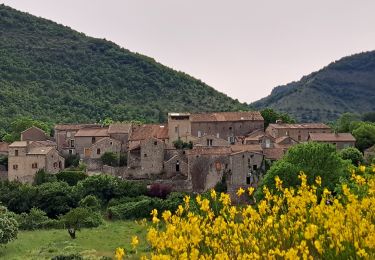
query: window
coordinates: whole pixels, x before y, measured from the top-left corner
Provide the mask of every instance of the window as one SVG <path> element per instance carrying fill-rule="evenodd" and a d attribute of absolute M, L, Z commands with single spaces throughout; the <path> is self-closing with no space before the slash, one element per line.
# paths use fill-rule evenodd
<path fill-rule="evenodd" d="M 112 140 L 110 143 L 111 147 L 113 144 Z"/>
<path fill-rule="evenodd" d="M 147 154 L 145 152 L 144 157 L 147 157 Z"/>
<path fill-rule="evenodd" d="M 175 128 L 175 133 L 179 134 L 178 133 L 179 131 L 179 127 L 177 125 Z"/>
<path fill-rule="evenodd" d="M 301 141 L 301 135 L 298 135 L 298 141 Z"/>
<path fill-rule="evenodd" d="M 59 161 L 59 166 L 60 170 L 62 167 L 62 163 L 63 162 Z"/>
<path fill-rule="evenodd" d="M 57 168 L 58 164 L 57 162 L 54 162 L 53 166 L 55 167 L 53 168 Z"/>
<path fill-rule="evenodd" d="M 32 169 L 37 169 L 38 168 L 38 164 L 36 163 L 32 163 Z"/>
<path fill-rule="evenodd" d="M 232 127 L 229 127 L 229 130 L 232 130 Z"/>
<path fill-rule="evenodd" d="M 248 186 L 251 182 L 251 178 L 252 177 L 248 176 L 246 178 L 246 184 L 248 184 Z"/>
<path fill-rule="evenodd" d="M 70 140 L 70 147 L 74 147 L 74 140 Z"/>
<path fill-rule="evenodd" d="M 258 170 L 257 165 L 253 165 L 253 170 L 257 170 L 257 168 Z"/>
<path fill-rule="evenodd" d="M 96 138 L 94 137 L 92 137 L 92 143 L 95 143 L 96 142 Z"/>
<path fill-rule="evenodd" d="M 180 165 L 178 160 L 177 159 L 176 166 L 176 172 L 179 172 L 180 170 Z"/>
<path fill-rule="evenodd" d="M 15 150 L 15 156 L 18 156 L 19 155 L 19 151 L 17 150 Z"/>
<path fill-rule="evenodd" d="M 73 154 L 73 150 L 71 149 L 69 149 L 69 155 L 72 155 Z"/>
<path fill-rule="evenodd" d="M 154 141 L 154 145 L 156 146 L 157 145 L 157 141 Z"/>
<path fill-rule="evenodd" d="M 13 170 L 18 170 L 18 165 L 13 165 Z"/>
<path fill-rule="evenodd" d="M 198 137 L 201 137 L 202 135 L 201 131 L 199 129 L 198 131 Z"/>
<path fill-rule="evenodd" d="M 232 144 L 234 144 L 235 140 L 234 136 L 230 136 L 229 138 L 228 136 L 228 141 Z"/>
<path fill-rule="evenodd" d="M 213 139 L 207 139 L 207 146 L 212 146 L 213 144 Z"/>
<path fill-rule="evenodd" d="M 97 150 L 97 154 L 100 155 L 101 153 L 101 151 L 99 147 Z"/>

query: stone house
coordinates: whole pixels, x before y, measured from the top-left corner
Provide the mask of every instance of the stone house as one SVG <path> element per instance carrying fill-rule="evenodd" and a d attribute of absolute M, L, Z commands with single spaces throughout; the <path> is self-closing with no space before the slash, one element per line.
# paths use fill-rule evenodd
<path fill-rule="evenodd" d="M 163 173 L 165 176 L 165 178 L 173 179 L 186 180 L 188 179 L 189 170 L 188 167 L 188 159 L 186 153 L 187 150 L 177 149 L 166 149 L 164 157 L 163 168 Z"/>
<path fill-rule="evenodd" d="M 229 146 L 230 144 L 228 141 L 217 137 L 218 136 L 210 135 L 203 135 L 205 136 L 198 137 L 194 139 L 193 140 L 192 142 L 194 146 L 209 146 L 207 147 L 214 146 Z"/>
<path fill-rule="evenodd" d="M 331 133 L 332 131 L 330 127 L 325 124 L 321 123 L 315 123 L 293 124 L 287 124 L 280 122 L 274 124 L 270 124 L 267 128 L 265 132 L 274 138 L 277 138 L 285 136 L 290 136 L 294 140 L 298 142 L 304 142 L 308 141 L 309 135 L 311 133 Z"/>
<path fill-rule="evenodd" d="M 121 152 L 126 152 L 127 150 L 129 136 L 131 133 L 132 128 L 132 124 L 128 123 L 115 123 L 110 125 L 108 131 L 109 137 L 120 142 L 121 144 Z"/>
<path fill-rule="evenodd" d="M 56 142 L 58 151 L 65 157 L 69 156 L 70 155 L 76 155 L 75 135 L 80 129 L 93 127 L 96 128 L 100 126 L 96 124 L 60 124 L 55 126 L 54 131 L 54 138 Z"/>
<path fill-rule="evenodd" d="M 169 138 L 170 142 L 180 139 L 186 142 L 189 141 L 191 136 L 199 138 L 206 135 L 214 136 L 226 140 L 230 143 L 235 143 L 236 137 L 239 136 L 243 136 L 255 130 L 264 128 L 264 120 L 260 113 L 256 111 L 251 111 L 247 112 L 229 112 L 207 113 L 196 114 L 182 113 L 170 113 L 168 116 L 168 120 Z"/>
<path fill-rule="evenodd" d="M 309 136 L 308 141 L 324 143 L 329 143 L 335 146 L 337 150 L 340 150 L 349 147 L 354 147 L 356 139 L 354 137 L 351 133 L 310 133 Z"/>
<path fill-rule="evenodd" d="M 230 147 L 196 147 L 191 150 L 186 151 L 187 156 L 188 160 L 188 179 L 192 184 L 192 190 L 195 192 L 203 192 L 212 188 L 214 188 L 217 183 L 221 182 L 224 174 L 229 171 L 229 156 L 232 151 Z"/>
<path fill-rule="evenodd" d="M 50 139 L 48 135 L 41 129 L 37 127 L 33 126 L 21 132 L 21 141 L 46 141 Z"/>
<path fill-rule="evenodd" d="M 89 158 L 91 157 L 93 152 L 91 149 L 92 145 L 96 143 L 98 141 L 104 138 L 109 137 L 108 131 L 108 127 L 91 127 L 87 128 L 82 128 L 77 131 L 74 136 L 75 151 L 77 155 L 78 153 L 81 159 L 82 158 Z"/>
<path fill-rule="evenodd" d="M 6 156 L 8 155 L 9 147 L 8 143 L 4 142 L 0 142 L 0 156 Z"/>
<path fill-rule="evenodd" d="M 58 152 L 55 147 L 51 146 L 44 146 L 36 142 L 22 141 L 18 141 L 9 145 L 8 174 L 8 178 L 10 181 L 17 180 L 21 182 L 25 182 L 32 183 L 36 172 L 42 169 L 49 173 L 55 174 L 64 169 L 64 159 Z"/>
<path fill-rule="evenodd" d="M 226 182 L 227 184 L 227 190 L 233 199 L 237 198 L 236 193 L 240 187 L 241 188 L 246 189 L 250 187 L 256 187 L 261 179 L 264 171 L 264 157 L 262 152 L 246 151 L 241 151 L 239 152 L 235 152 L 230 154 L 229 161 L 229 166 L 230 170 L 228 173 Z"/>
<path fill-rule="evenodd" d="M 90 149 L 91 153 L 89 158 L 94 159 L 100 159 L 103 154 L 107 152 L 111 152 L 115 153 L 120 154 L 120 153 L 122 149 L 122 145 L 121 141 L 116 140 L 109 137 L 105 137 L 103 138 L 98 140 L 98 141 L 91 145 Z"/>

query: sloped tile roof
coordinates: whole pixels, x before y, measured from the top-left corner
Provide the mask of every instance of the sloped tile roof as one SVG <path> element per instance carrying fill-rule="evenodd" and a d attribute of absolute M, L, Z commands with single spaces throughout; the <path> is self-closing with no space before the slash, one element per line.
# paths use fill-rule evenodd
<path fill-rule="evenodd" d="M 237 145 L 232 145 L 230 146 L 233 152 L 248 151 L 262 151 L 262 147 L 260 145 L 256 144 L 242 145 L 244 144 L 239 144 Z"/>
<path fill-rule="evenodd" d="M 263 151 L 264 154 L 266 159 L 277 160 L 281 159 L 286 152 L 286 149 L 282 148 L 267 148 L 263 149 Z"/>
<path fill-rule="evenodd" d="M 231 154 L 232 151 L 230 147 L 225 147 L 221 146 L 217 147 L 201 147 L 197 146 L 199 147 L 194 147 L 194 148 L 190 150 L 186 150 L 186 153 L 189 155 L 227 155 Z"/>
<path fill-rule="evenodd" d="M 295 124 L 291 124 L 282 123 L 278 124 L 270 124 L 269 127 L 272 127 L 278 129 L 329 129 L 331 128 L 327 125 L 323 123 L 309 123 Z"/>
<path fill-rule="evenodd" d="M 132 130 L 131 134 L 129 138 L 129 141 L 134 141 L 143 140 L 151 138 L 155 138 L 165 140 L 163 139 L 168 139 L 168 127 L 165 125 L 150 124 L 146 124 L 144 125 L 136 126 L 132 128 Z"/>
<path fill-rule="evenodd" d="M 189 119 L 193 122 L 211 122 L 218 121 L 216 122 L 223 121 L 239 121 L 260 120 L 264 120 L 259 111 L 251 111 L 247 112 L 228 112 L 208 113 L 204 113 L 192 114 Z"/>
<path fill-rule="evenodd" d="M 108 132 L 108 128 L 106 127 L 101 127 L 99 128 L 83 128 L 79 129 L 77 133 L 76 132 L 75 137 L 104 137 L 109 136 Z"/>
<path fill-rule="evenodd" d="M 356 140 L 351 133 L 311 133 L 310 132 L 309 137 L 311 141 L 332 142 L 355 142 Z"/>
<path fill-rule="evenodd" d="M 110 134 L 129 133 L 131 130 L 132 125 L 129 123 L 113 123 L 115 124 L 111 124 L 109 127 L 108 133 Z"/>
<path fill-rule="evenodd" d="M 0 142 L 0 152 L 8 152 L 9 148 L 9 144 L 4 142 Z"/>
<path fill-rule="evenodd" d="M 100 125 L 98 124 L 59 124 L 55 125 L 55 130 L 62 130 L 60 131 L 67 130 L 73 130 L 71 131 L 82 129 L 80 128 L 95 127 L 100 127 Z"/>

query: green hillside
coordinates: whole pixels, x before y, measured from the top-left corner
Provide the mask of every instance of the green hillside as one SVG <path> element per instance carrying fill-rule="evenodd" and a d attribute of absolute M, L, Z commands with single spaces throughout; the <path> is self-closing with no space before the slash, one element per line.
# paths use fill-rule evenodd
<path fill-rule="evenodd" d="M 253 107 L 258 108 L 270 107 L 289 114 L 299 121 L 307 122 L 326 121 L 336 120 L 342 113 L 349 112 L 362 114 L 371 111 L 375 111 L 375 51 L 358 54 L 343 58 L 314 73 L 304 77 L 299 81 L 275 88 L 270 95 L 252 104 Z"/>
<path fill-rule="evenodd" d="M 164 121 L 168 111 L 225 111 L 247 109 L 247 106 L 215 90 L 204 83 L 184 73 L 169 68 L 148 57 L 128 51 L 109 41 L 88 37 L 65 26 L 15 10 L 0 4 L 0 128 L 6 128 L 13 119 L 19 116 L 25 116 L 51 123 L 60 122 L 96 122 L 106 117 L 121 121 L 134 119 L 152 122 Z"/>

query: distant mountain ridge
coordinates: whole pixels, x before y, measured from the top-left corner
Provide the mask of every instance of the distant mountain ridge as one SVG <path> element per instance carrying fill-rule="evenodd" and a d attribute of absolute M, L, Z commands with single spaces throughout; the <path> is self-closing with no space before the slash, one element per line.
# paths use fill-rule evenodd
<path fill-rule="evenodd" d="M 184 73 L 169 68 L 148 57 L 128 51 L 109 41 L 88 37 L 65 26 L 15 10 L 4 5 L 0 5 L 0 122 L 0 133 L 15 117 L 26 116 L 50 123 L 63 122 L 96 122 L 107 117 L 120 121 L 136 119 L 151 122 L 165 121 L 168 111 L 183 112 L 248 110 L 248 106 L 221 93 L 202 82 Z"/>
<path fill-rule="evenodd" d="M 375 51 L 371 51 L 349 56 L 332 63 L 320 70 L 302 78 L 300 81 L 277 87 L 273 89 L 270 95 L 250 105 L 256 109 L 260 109 L 268 107 L 287 113 L 294 117 L 297 121 L 306 122 L 316 122 L 320 121 L 327 122 L 337 119 L 342 113 L 349 112 L 362 114 L 371 111 L 375 111 Z"/>

